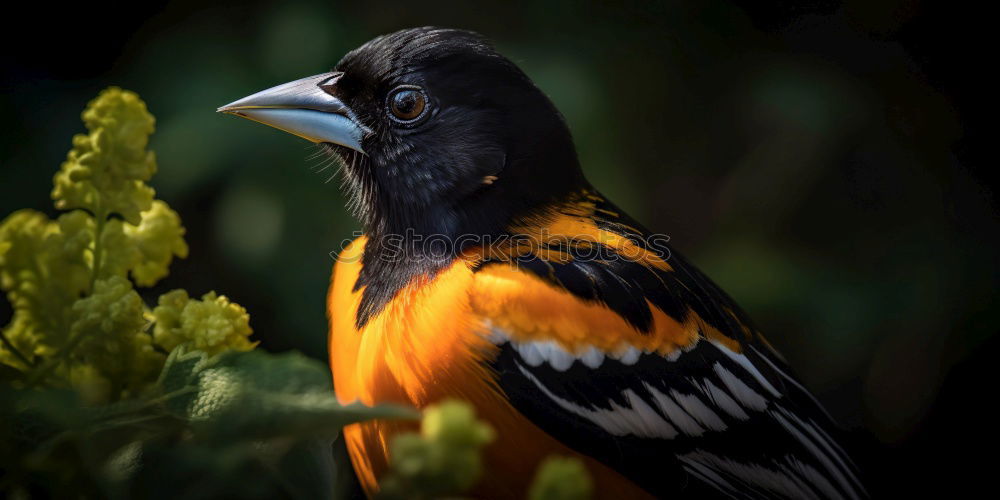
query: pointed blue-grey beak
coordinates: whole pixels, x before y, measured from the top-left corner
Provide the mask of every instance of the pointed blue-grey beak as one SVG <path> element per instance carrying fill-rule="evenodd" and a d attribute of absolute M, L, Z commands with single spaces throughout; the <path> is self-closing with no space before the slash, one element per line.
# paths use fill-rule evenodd
<path fill-rule="evenodd" d="M 338 99 L 326 91 L 324 87 L 332 86 L 342 73 L 325 73 L 290 82 L 253 94 L 221 107 L 216 111 L 239 116 L 268 125 L 317 143 L 334 143 L 364 153 L 361 142 L 368 129 L 359 123 L 351 110 Z"/>

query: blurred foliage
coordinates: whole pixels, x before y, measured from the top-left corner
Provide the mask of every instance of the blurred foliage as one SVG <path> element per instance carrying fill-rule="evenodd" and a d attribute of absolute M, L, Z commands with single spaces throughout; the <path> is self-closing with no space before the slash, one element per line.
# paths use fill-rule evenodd
<path fill-rule="evenodd" d="M 458 498 L 474 486 L 480 477 L 490 472 L 482 467 L 481 449 L 495 440 L 495 432 L 485 421 L 478 421 L 470 404 L 455 400 L 446 400 L 424 409 L 420 433 L 406 433 L 395 436 L 390 447 L 390 468 L 379 481 L 380 490 L 375 498 L 382 500 L 409 499 Z M 552 456 L 541 463 L 528 492 L 528 498 L 532 500 L 588 500 L 592 493 L 592 482 L 583 462 L 576 458 Z"/>
<path fill-rule="evenodd" d="M 584 500 L 590 498 L 592 491 L 592 483 L 584 465 L 579 459 L 566 457 L 553 456 L 549 458 L 540 465 L 537 474 L 529 492 L 529 500 Z"/>
<path fill-rule="evenodd" d="M 273 354 L 251 350 L 249 316 L 242 307 L 211 291 L 198 300 L 179 289 L 162 295 L 151 312 L 132 285 L 150 286 L 166 275 L 173 257 L 188 254 L 179 217 L 146 184 L 157 168 L 152 153 L 145 149 L 154 121 L 136 94 L 110 87 L 90 103 L 82 116 L 90 133 L 76 136 L 66 162 L 54 178 L 56 207 L 68 210 L 55 221 L 32 209 L 19 210 L 0 223 L 0 285 L 15 308 L 12 320 L 0 333 L 0 496 L 22 498 L 222 498 L 331 498 L 337 490 L 338 472 L 350 474 L 349 463 L 334 464 L 332 442 L 345 424 L 373 418 L 413 418 L 411 410 L 342 405 L 336 402 L 327 366 L 297 353 Z"/>
<path fill-rule="evenodd" d="M 259 351 L 229 351 L 214 357 L 182 346 L 172 351 L 154 389 L 140 397 L 100 406 L 85 405 L 75 391 L 0 388 L 0 439 L 4 444 L 0 457 L 0 492 L 8 497 L 51 498 L 333 498 L 338 473 L 352 474 L 348 463 L 334 464 L 331 444 L 344 424 L 375 418 L 413 418 L 412 410 L 339 405 L 335 400 L 326 366 L 296 353 L 272 355 Z"/>
<path fill-rule="evenodd" d="M 480 449 L 495 439 L 494 431 L 488 424 L 476 420 L 472 407 L 465 403 L 454 401 L 446 401 L 426 408 L 419 433 L 406 433 L 394 437 L 390 449 L 390 469 L 380 481 L 378 499 L 407 499 L 452 498 L 472 487 L 483 473 Z"/>

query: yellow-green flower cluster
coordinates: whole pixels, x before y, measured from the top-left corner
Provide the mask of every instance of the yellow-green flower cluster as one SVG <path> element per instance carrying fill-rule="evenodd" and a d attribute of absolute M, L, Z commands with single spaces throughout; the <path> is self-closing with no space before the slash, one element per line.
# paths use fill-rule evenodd
<path fill-rule="evenodd" d="M 493 429 L 484 422 L 477 420 L 471 405 L 458 401 L 446 401 L 425 409 L 420 434 L 410 433 L 399 435 L 392 442 L 390 452 L 390 472 L 381 480 L 379 496 L 383 498 L 434 498 L 458 494 L 471 488 L 483 473 L 481 449 L 495 438 Z"/>
<path fill-rule="evenodd" d="M 159 315 L 150 314 L 132 285 L 152 286 L 168 274 L 173 257 L 186 258 L 188 251 L 180 218 L 166 203 L 154 199 L 154 191 L 146 183 L 157 170 L 154 154 L 146 149 L 155 121 L 136 94 L 110 87 L 89 103 L 82 116 L 89 133 L 74 136 L 72 148 L 54 180 L 52 195 L 57 209 L 68 210 L 53 221 L 38 211 L 20 210 L 0 221 L 0 289 L 5 291 L 14 309 L 13 320 L 0 331 L 0 362 L 23 374 L 16 382 L 27 385 L 76 386 L 91 401 L 114 399 L 139 391 L 154 381 L 168 351 L 184 341 L 213 353 L 227 348 L 250 349 L 248 316 L 241 307 L 211 293 L 200 300 L 188 300 L 186 293 L 173 292 L 160 301 Z M 150 328 L 150 318 L 161 315 L 166 323 Z M 176 306 L 174 322 L 164 307 Z"/>
<path fill-rule="evenodd" d="M 153 311 L 155 322 L 154 339 L 157 344 L 168 350 L 172 350 L 180 344 L 189 343 L 191 347 L 213 355 L 227 349 L 242 350 L 251 350 L 255 344 L 249 341 L 248 337 L 252 332 L 249 323 L 249 316 L 244 308 L 232 302 L 225 296 L 218 296 L 213 292 L 205 294 L 201 300 L 190 299 L 185 290 L 175 290 L 160 296 L 158 305 Z"/>
<path fill-rule="evenodd" d="M 153 133 L 155 120 L 135 93 L 112 87 L 104 91 L 88 105 L 81 117 L 90 133 L 73 136 L 73 147 L 59 172 L 55 175 L 52 195 L 58 209 L 85 209 L 101 220 L 109 214 L 118 213 L 128 222 L 137 226 L 140 222 L 140 213 L 150 208 L 155 192 L 146 183 L 157 170 L 154 153 L 146 150 L 149 136 Z"/>
<path fill-rule="evenodd" d="M 93 293 L 75 302 L 72 307 L 74 318 L 71 328 L 71 339 L 78 339 L 78 345 L 66 354 L 70 383 L 83 391 L 91 401 L 104 401 L 110 399 L 114 390 L 132 392 L 140 390 L 156 377 L 165 359 L 164 355 L 154 349 L 150 335 L 142 330 L 147 323 L 143 315 L 144 303 L 126 278 L 116 276 L 111 278 L 96 281 Z"/>
<path fill-rule="evenodd" d="M 494 431 L 488 424 L 477 419 L 472 406 L 462 401 L 448 400 L 425 409 L 421 423 L 420 433 L 405 433 L 394 438 L 390 446 L 390 467 L 384 477 L 380 478 L 377 498 L 384 500 L 410 499 L 459 498 L 474 486 L 484 471 L 481 453 L 483 448 L 495 439 Z M 576 458 L 553 456 L 545 460 L 539 467 L 528 494 L 529 500 L 586 500 L 591 498 L 593 488 L 591 479 L 582 461 Z"/>
<path fill-rule="evenodd" d="M 183 238 L 184 232 L 179 216 L 165 203 L 156 199 L 149 210 L 143 213 L 141 221 L 138 225 L 122 224 L 124 240 L 131 242 L 136 250 L 135 261 L 125 266 L 130 269 L 133 280 L 140 286 L 151 286 L 167 275 L 173 256 L 186 257 L 189 250 Z"/>
<path fill-rule="evenodd" d="M 585 500 L 591 498 L 592 492 L 592 482 L 582 461 L 576 458 L 555 456 L 550 456 L 539 467 L 529 492 L 529 500 Z"/>

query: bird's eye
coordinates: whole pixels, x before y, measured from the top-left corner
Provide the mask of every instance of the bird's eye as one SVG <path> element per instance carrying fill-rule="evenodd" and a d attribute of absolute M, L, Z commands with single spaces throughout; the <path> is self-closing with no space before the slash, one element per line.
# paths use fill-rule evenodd
<path fill-rule="evenodd" d="M 427 106 L 425 94 L 420 89 L 412 87 L 404 87 L 395 90 L 389 97 L 389 108 L 393 116 L 398 120 L 402 122 L 412 122 L 421 117 Z"/>

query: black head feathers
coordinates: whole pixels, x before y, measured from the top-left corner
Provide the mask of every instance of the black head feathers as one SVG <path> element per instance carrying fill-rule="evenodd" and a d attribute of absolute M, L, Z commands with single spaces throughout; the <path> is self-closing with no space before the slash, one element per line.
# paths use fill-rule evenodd
<path fill-rule="evenodd" d="M 516 65 L 502 55 L 481 35 L 465 30 L 424 28 L 405 30 L 381 36 L 348 53 L 334 69 L 341 74 L 330 91 L 345 103 L 371 132 L 361 141 L 367 156 L 360 156 L 337 146 L 333 150 L 345 156 L 348 189 L 356 201 L 355 210 L 370 233 L 411 231 L 420 234 L 493 234 L 503 231 L 513 217 L 566 192 L 577 189 L 584 183 L 569 132 L 561 115 L 547 98 Z"/>

